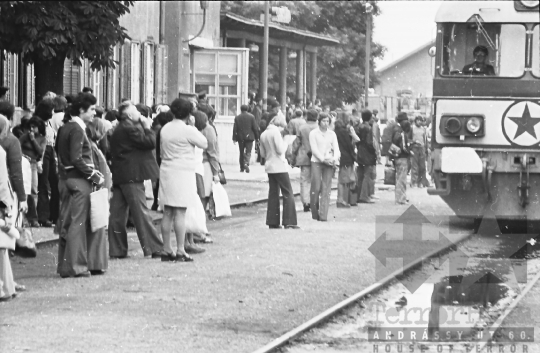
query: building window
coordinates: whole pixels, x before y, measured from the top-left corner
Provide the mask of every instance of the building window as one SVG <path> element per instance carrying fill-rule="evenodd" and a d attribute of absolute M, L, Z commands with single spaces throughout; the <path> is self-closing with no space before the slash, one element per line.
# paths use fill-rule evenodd
<path fill-rule="evenodd" d="M 208 103 L 215 108 L 219 117 L 233 117 L 239 113 L 241 98 L 240 82 L 241 74 L 241 53 L 235 53 L 215 51 L 196 51 L 194 54 L 194 74 L 195 92 L 207 91 Z"/>
<path fill-rule="evenodd" d="M 140 88 L 141 88 L 140 80 L 141 76 L 141 68 L 140 64 L 141 64 L 140 44 L 132 41 L 131 46 L 131 55 L 130 78 L 130 100 L 136 104 L 140 102 L 141 92 Z"/>
<path fill-rule="evenodd" d="M 2 85 L 9 88 L 9 90 L 6 95 L 6 99 L 12 104 L 19 107 L 18 95 L 19 91 L 19 64 L 18 55 L 14 54 L 8 53 L 4 51 L 4 59 L 1 59 L 2 69 Z"/>

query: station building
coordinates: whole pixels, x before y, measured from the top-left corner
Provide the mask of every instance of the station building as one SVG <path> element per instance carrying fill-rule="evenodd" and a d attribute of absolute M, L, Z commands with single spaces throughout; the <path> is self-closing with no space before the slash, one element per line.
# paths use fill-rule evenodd
<path fill-rule="evenodd" d="M 219 140 L 221 162 L 233 164 L 238 160 L 238 149 L 232 142 L 233 117 L 240 113 L 240 105 L 248 103 L 249 55 L 254 43 L 262 47 L 264 26 L 262 22 L 249 19 L 230 13 L 221 13 L 221 1 L 136 1 L 128 14 L 120 18 L 120 25 L 126 28 L 131 40 L 118 44 L 114 49 L 114 59 L 119 63 L 116 68 L 97 71 L 91 70 L 89 60 L 82 60 L 82 66 L 77 66 L 67 58 L 64 65 L 63 94 L 76 94 L 84 87 L 92 87 L 99 105 L 107 109 L 115 109 L 124 98 L 150 106 L 160 103 L 169 103 L 179 96 L 195 96 L 196 92 L 207 90 L 209 103 L 217 110 L 216 126 Z M 317 47 L 324 45 L 335 45 L 339 43 L 336 39 L 276 23 L 270 23 L 270 49 L 280 50 L 280 85 L 282 96 L 277 98 L 285 105 L 287 62 L 284 58 L 291 52 L 295 52 L 297 75 L 296 84 L 297 96 L 304 100 L 316 98 L 317 72 Z M 6 53 L 5 59 L 0 59 L 0 85 L 11 88 L 6 98 L 17 107 L 16 120 L 24 108 L 33 109 L 36 103 L 33 65 L 24 65 L 19 55 Z M 258 67 L 260 78 L 263 72 Z"/>

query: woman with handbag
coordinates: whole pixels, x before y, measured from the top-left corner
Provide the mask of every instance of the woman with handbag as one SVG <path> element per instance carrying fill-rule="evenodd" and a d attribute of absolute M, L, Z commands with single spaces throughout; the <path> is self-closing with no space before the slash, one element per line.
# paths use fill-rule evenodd
<path fill-rule="evenodd" d="M 191 102 L 182 98 L 177 98 L 172 103 L 170 107 L 175 119 L 162 127 L 160 134 L 160 150 L 161 158 L 160 175 L 159 198 L 160 202 L 163 206 L 163 217 L 161 225 L 165 255 L 161 257 L 161 261 L 184 262 L 190 262 L 194 259 L 185 252 L 186 212 L 188 207 L 193 207 L 194 195 L 196 195 L 195 157 L 194 148 L 207 149 L 208 145 L 207 139 L 189 122 L 193 108 Z M 171 228 L 174 227 L 177 244 L 177 252 L 173 254 L 171 239 Z"/>
<path fill-rule="evenodd" d="M 345 112 L 339 112 L 334 131 L 336 135 L 341 155 L 339 166 L 338 183 L 338 192 L 336 204 L 337 208 L 348 208 L 352 205 L 357 205 L 356 200 L 351 200 L 350 196 L 356 186 L 356 177 L 354 167 L 354 163 L 356 158 L 356 154 L 351 136 L 351 132 L 349 128 L 351 120 L 351 116 Z"/>
<path fill-rule="evenodd" d="M 330 199 L 332 177 L 334 174 L 334 169 L 340 159 L 340 150 L 335 132 L 329 129 L 330 119 L 329 115 L 325 113 L 321 113 L 318 118 L 319 127 L 310 132 L 309 139 L 312 154 L 311 159 L 311 191 L 310 206 L 313 219 L 320 221 L 327 221 L 327 217 Z"/>
<path fill-rule="evenodd" d="M 409 141 L 408 134 L 411 128 L 407 114 L 403 112 L 400 112 L 396 120 L 398 122 L 399 126 L 393 134 L 392 141 L 392 145 L 389 150 L 399 150 L 399 153 L 396 152 L 395 164 L 396 174 L 395 198 L 396 204 L 407 204 L 408 202 L 406 191 L 407 184 L 408 162 L 410 154 L 409 149 Z"/>

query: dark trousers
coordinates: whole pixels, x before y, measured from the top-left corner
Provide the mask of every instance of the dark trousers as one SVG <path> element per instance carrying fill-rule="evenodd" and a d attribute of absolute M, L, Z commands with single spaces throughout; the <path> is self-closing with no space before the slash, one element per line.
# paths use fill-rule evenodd
<path fill-rule="evenodd" d="M 37 213 L 39 222 L 44 222 L 50 220 L 55 222 L 58 217 L 59 200 L 58 191 L 58 180 L 56 172 L 56 166 L 55 153 L 52 146 L 46 146 L 46 148 L 43 159 L 42 169 L 42 173 L 38 175 L 38 190 Z"/>
<path fill-rule="evenodd" d="M 276 173 L 268 174 L 269 182 L 269 187 L 268 202 L 266 224 L 274 226 L 280 225 L 280 202 L 279 198 L 280 194 L 280 189 L 283 196 L 283 218 L 282 225 L 297 225 L 297 217 L 293 192 L 288 173 L 284 173 Z"/>
<path fill-rule="evenodd" d="M 312 218 L 326 221 L 327 217 L 330 200 L 332 177 L 334 173 L 334 168 L 323 163 L 311 162 L 311 185 L 310 206 L 312 214 Z"/>
<path fill-rule="evenodd" d="M 106 251 L 106 241 L 105 230 L 101 229 L 96 232 L 91 232 L 90 222 L 89 218 L 90 212 L 90 194 L 92 191 L 92 186 L 90 181 L 80 178 L 68 178 L 65 182 L 65 188 L 62 190 L 70 195 L 67 198 L 69 205 L 62 210 L 70 214 L 61 215 L 65 221 L 62 226 L 66 231 L 62 232 L 59 240 L 58 259 L 58 265 L 57 272 L 63 276 L 74 276 L 88 270 L 103 270 L 107 269 L 108 263 Z"/>
<path fill-rule="evenodd" d="M 146 202 L 145 188 L 143 182 L 137 183 L 129 183 L 114 186 L 110 207 L 109 230 L 109 255 L 114 257 L 123 256 L 127 256 L 128 248 L 127 232 L 126 227 L 129 212 L 131 212 L 139 241 L 143 250 L 144 256 L 148 256 L 156 252 L 163 250 L 163 242 L 159 237 L 152 221 Z"/>
<path fill-rule="evenodd" d="M 245 166 L 249 166 L 250 163 L 251 153 L 253 145 L 253 141 L 238 141 L 239 151 L 240 152 L 239 161 L 240 167 L 242 171 L 245 169 Z"/>
<path fill-rule="evenodd" d="M 425 147 L 420 145 L 414 145 L 412 149 L 414 153 L 410 158 L 411 166 L 411 186 L 428 186 L 429 184 L 426 175 L 426 164 Z"/>
<path fill-rule="evenodd" d="M 372 191 L 374 188 L 373 172 L 376 167 L 375 165 L 358 165 L 357 172 L 357 192 L 359 201 L 369 201 L 372 194 Z"/>

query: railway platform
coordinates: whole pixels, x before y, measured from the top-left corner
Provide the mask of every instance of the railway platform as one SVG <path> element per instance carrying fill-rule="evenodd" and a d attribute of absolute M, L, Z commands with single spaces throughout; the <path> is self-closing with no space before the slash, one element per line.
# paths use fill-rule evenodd
<path fill-rule="evenodd" d="M 55 273 L 57 246 L 42 247 L 36 259 L 12 258 L 12 265 L 16 280 L 28 288 L 17 299 L 0 304 L 0 351 L 19 352 L 251 352 L 324 310 L 372 284 L 375 280 L 374 258 L 368 250 L 375 238 L 375 219 L 377 215 L 400 214 L 406 210 L 405 206 L 395 205 L 393 190 L 378 191 L 379 203 L 344 209 L 330 207 L 328 223 L 312 221 L 310 213 L 298 212 L 299 230 L 271 230 L 264 224 L 266 205 L 262 203 L 236 209 L 233 217 L 207 224 L 216 243 L 205 245 L 206 252 L 196 256 L 194 263 L 166 263 L 144 257 L 134 233 L 129 240 L 130 258 L 110 261 L 106 275 L 88 278 L 62 279 Z M 440 199 L 429 197 L 424 188 L 409 191 L 410 200 L 425 214 L 451 215 L 451 211 Z M 297 199 L 297 210 L 302 208 Z"/>

